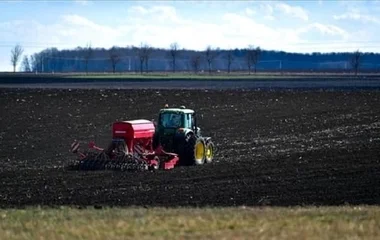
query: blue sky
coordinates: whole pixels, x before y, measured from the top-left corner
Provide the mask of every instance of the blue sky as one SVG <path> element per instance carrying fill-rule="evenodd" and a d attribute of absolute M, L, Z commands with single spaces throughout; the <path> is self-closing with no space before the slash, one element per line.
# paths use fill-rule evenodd
<path fill-rule="evenodd" d="M 155 47 L 167 47 L 173 42 L 178 42 L 181 47 L 189 49 L 204 49 L 209 45 L 222 48 L 242 48 L 250 45 L 259 46 L 264 49 L 306 52 L 353 51 L 357 49 L 363 51 L 380 52 L 380 0 L 364 1 L 333 1 L 329 0 L 289 1 L 190 1 L 81 1 L 77 0 L 56 1 L 36 1 L 2 0 L 0 4 L 0 71 L 11 71 L 10 56 L 11 48 L 18 43 L 24 47 L 24 54 L 29 55 L 49 47 L 61 49 L 73 48 L 91 43 L 95 47 L 138 45 L 142 42 Z"/>

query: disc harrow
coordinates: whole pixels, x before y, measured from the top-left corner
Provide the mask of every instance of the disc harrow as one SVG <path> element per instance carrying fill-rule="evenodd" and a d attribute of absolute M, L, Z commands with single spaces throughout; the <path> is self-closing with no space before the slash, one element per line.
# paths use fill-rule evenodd
<path fill-rule="evenodd" d="M 77 154 L 78 154 L 78 159 L 68 165 L 68 170 L 89 171 L 101 170 L 124 171 L 138 171 L 155 170 L 160 168 L 167 169 L 173 168 L 179 161 L 177 154 L 165 152 L 160 145 L 153 150 L 152 141 L 154 131 L 154 127 L 153 123 L 147 120 L 136 120 L 132 121 L 126 121 L 114 123 L 113 128 L 113 138 L 109 146 L 105 149 L 96 146 L 94 142 L 90 142 L 88 150 L 81 152 L 81 149 L 79 141 L 74 141 L 71 146 L 71 152 Z"/>
<path fill-rule="evenodd" d="M 72 170 L 93 171 L 98 170 L 111 170 L 128 171 L 145 170 L 149 167 L 147 164 L 141 161 L 136 161 L 129 155 L 117 157 L 112 159 L 105 154 L 105 151 L 97 154 L 95 153 L 88 154 L 85 158 L 77 160 L 69 164 L 69 169 Z"/>

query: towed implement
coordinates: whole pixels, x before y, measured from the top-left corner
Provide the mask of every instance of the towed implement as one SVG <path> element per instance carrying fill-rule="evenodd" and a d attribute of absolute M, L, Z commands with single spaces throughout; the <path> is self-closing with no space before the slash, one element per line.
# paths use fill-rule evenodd
<path fill-rule="evenodd" d="M 166 104 L 165 108 L 160 110 L 157 123 L 144 119 L 114 122 L 112 126 L 112 139 L 107 148 L 103 148 L 96 146 L 94 142 L 90 142 L 87 150 L 81 152 L 81 147 L 79 141 L 74 141 L 71 146 L 71 151 L 78 155 L 78 159 L 73 163 L 69 165 L 69 169 L 74 170 L 109 170 L 134 171 L 165 169 L 171 169 L 178 165 L 198 165 L 212 162 L 214 155 L 214 145 L 210 137 L 203 137 L 196 121 L 196 116 L 194 111 L 183 106 L 179 108 L 169 108 Z"/>

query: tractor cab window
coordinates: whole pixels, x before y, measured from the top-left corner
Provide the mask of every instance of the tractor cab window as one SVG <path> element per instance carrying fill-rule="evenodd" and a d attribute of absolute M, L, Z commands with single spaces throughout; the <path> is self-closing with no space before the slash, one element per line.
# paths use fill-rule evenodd
<path fill-rule="evenodd" d="M 160 121 L 162 126 L 166 128 L 177 128 L 181 127 L 181 114 L 175 113 L 162 113 L 161 116 Z"/>
<path fill-rule="evenodd" d="M 186 120 L 185 127 L 188 128 L 193 128 L 194 124 L 194 119 L 192 114 L 188 113 L 187 115 L 186 113 Z"/>

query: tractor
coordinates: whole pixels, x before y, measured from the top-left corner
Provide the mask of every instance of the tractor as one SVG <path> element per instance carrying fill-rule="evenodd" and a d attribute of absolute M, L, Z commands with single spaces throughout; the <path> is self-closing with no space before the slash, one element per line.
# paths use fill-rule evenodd
<path fill-rule="evenodd" d="M 201 134 L 201 130 L 197 125 L 197 117 L 195 111 L 191 109 L 187 109 L 184 105 L 177 108 L 169 108 L 167 104 L 164 109 L 159 110 L 158 120 L 156 123 L 156 130 L 153 137 L 153 149 L 161 145 L 165 151 L 175 153 L 179 155 L 180 163 L 182 165 L 199 165 L 212 162 L 214 155 L 214 145 L 210 137 L 203 137 Z"/>
<path fill-rule="evenodd" d="M 89 142 L 89 150 L 85 151 L 81 151 L 80 144 L 77 140 L 71 144 L 71 152 L 77 154 L 79 159 L 69 165 L 69 169 L 76 170 L 102 170 L 106 169 L 115 170 L 138 170 L 161 169 L 171 169 L 178 165 L 199 165 L 212 162 L 214 155 L 214 145 L 210 137 L 202 137 L 201 130 L 197 125 L 195 110 L 187 109 L 183 106 L 176 108 L 169 108 L 166 104 L 165 107 L 159 111 L 158 121 L 151 121 L 143 119 L 114 122 L 112 126 L 112 140 L 106 149 L 104 149 L 96 146 L 94 142 Z"/>

